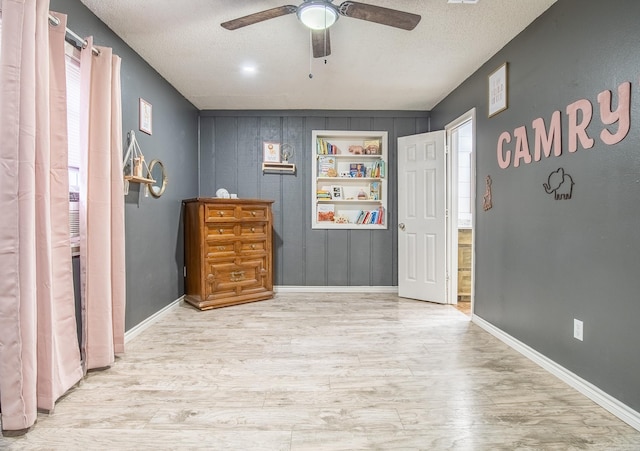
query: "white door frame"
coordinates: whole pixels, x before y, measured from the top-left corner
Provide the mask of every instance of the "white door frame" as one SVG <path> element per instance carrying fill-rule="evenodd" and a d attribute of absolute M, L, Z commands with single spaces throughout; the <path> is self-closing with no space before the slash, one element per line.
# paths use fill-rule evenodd
<path fill-rule="evenodd" d="M 457 281 L 458 265 L 457 257 L 458 253 L 458 172 L 458 159 L 457 148 L 452 150 L 452 135 L 455 129 L 468 121 L 472 121 L 471 185 L 472 189 L 471 197 L 472 223 L 472 260 L 471 283 L 471 307 L 473 312 L 475 269 L 475 238 L 473 233 L 475 229 L 476 215 L 475 207 L 476 203 L 475 175 L 476 169 L 476 109 L 473 108 L 445 126 L 447 155 L 447 206 L 449 213 L 447 236 L 447 271 L 450 276 L 447 292 L 447 304 L 457 304 L 458 285 Z"/>

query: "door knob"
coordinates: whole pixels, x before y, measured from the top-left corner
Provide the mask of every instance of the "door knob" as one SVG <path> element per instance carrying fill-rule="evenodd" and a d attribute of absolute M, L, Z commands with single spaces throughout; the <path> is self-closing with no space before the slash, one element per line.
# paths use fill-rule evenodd
<path fill-rule="evenodd" d="M 404 223 L 400 223 L 399 226 L 400 230 L 404 231 L 405 229 L 405 225 Z"/>

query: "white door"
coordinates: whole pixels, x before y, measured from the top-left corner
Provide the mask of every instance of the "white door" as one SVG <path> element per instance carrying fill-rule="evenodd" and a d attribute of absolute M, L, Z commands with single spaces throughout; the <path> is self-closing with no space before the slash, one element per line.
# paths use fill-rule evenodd
<path fill-rule="evenodd" d="M 398 138 L 398 295 L 404 297 L 440 303 L 447 303 L 446 257 L 446 174 L 445 130 Z"/>

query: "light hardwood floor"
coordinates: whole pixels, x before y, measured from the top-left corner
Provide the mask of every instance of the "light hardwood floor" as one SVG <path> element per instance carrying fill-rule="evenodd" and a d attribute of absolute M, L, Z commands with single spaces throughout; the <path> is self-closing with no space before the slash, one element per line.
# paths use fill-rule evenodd
<path fill-rule="evenodd" d="M 350 450 L 640 450 L 639 433 L 469 321 L 469 317 L 454 308 L 378 294 L 285 294 L 278 294 L 275 299 L 202 312 L 181 304 L 127 344 L 127 352 L 111 369 L 91 373 L 82 384 L 59 401 L 53 415 L 40 414 L 34 428 L 22 438 L 0 437 L 0 449 L 31 449 L 64 450 L 77 449 Z"/>

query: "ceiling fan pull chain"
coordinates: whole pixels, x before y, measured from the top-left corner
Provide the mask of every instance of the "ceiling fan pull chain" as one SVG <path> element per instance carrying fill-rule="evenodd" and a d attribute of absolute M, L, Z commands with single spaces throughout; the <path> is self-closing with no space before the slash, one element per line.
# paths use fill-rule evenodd
<path fill-rule="evenodd" d="M 325 13 L 325 20 L 324 37 L 324 54 L 325 56 L 324 63 L 326 66 L 327 62 L 326 56 L 327 54 L 327 25 L 326 27 L 327 20 L 327 16 Z"/>
<path fill-rule="evenodd" d="M 310 51 L 309 56 L 309 78 L 311 79 L 313 78 L 312 69 L 313 54 L 312 33 L 313 33 L 311 29 L 309 31 L 310 40 L 310 44 L 309 51 Z"/>

